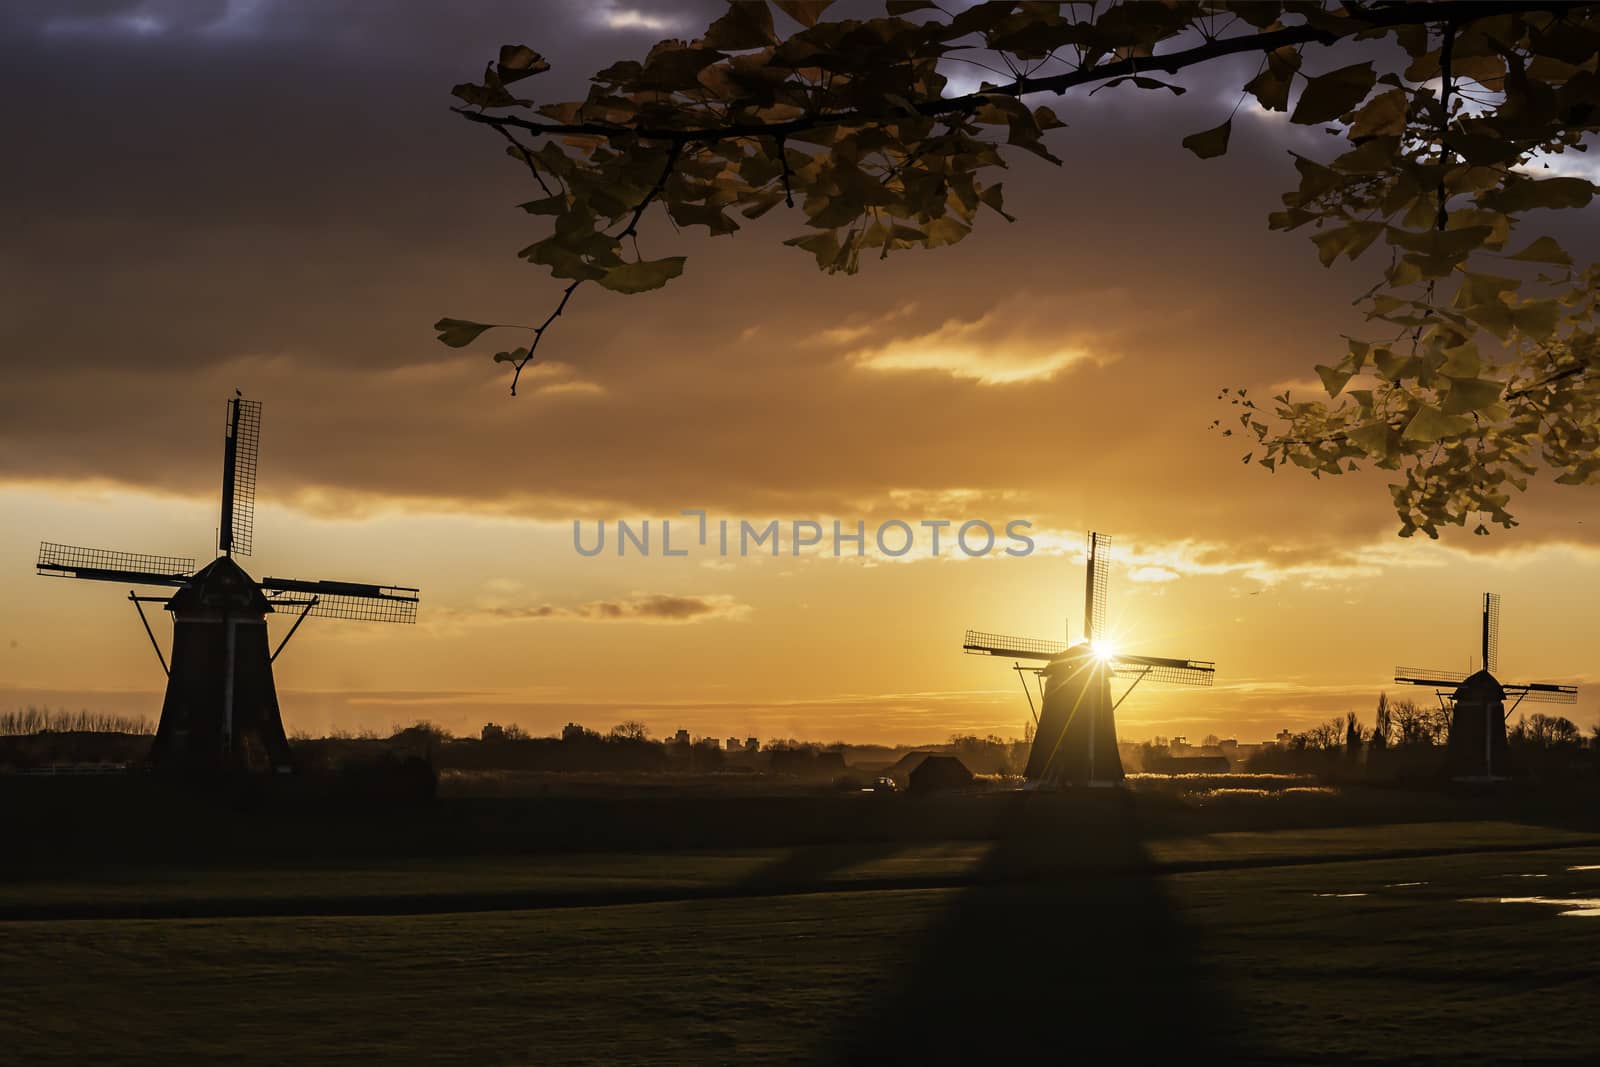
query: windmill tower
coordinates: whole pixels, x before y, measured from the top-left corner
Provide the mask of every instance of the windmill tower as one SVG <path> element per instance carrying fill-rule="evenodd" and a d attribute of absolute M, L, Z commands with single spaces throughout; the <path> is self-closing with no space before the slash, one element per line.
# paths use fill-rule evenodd
<path fill-rule="evenodd" d="M 251 577 L 232 557 L 252 553 L 254 496 L 259 441 L 260 405 L 236 395 L 227 402 L 218 558 L 198 571 L 194 560 L 42 543 L 36 566 L 41 575 L 175 589 L 168 595 L 129 594 L 168 678 L 162 712 L 149 760 L 156 769 L 182 771 L 287 771 L 293 767 L 275 690 L 272 665 L 307 616 L 414 624 L 418 600 L 418 589 L 342 582 Z M 159 602 L 173 615 L 173 634 L 169 665 L 141 605 Z M 298 617 L 274 650 L 268 641 L 267 616 L 279 610 L 298 610 Z"/>
<path fill-rule="evenodd" d="M 1504 683 L 1497 679 L 1500 596 L 1494 593 L 1485 593 L 1482 600 L 1480 642 L 1482 669 L 1470 674 L 1422 668 L 1396 667 L 1396 683 L 1433 687 L 1439 700 L 1451 713 L 1446 762 L 1451 777 L 1466 781 L 1487 781 L 1506 774 L 1508 769 L 1506 721 L 1522 701 L 1574 704 L 1579 689 L 1574 685 L 1550 683 Z M 1509 698 L 1514 698 L 1509 708 L 1505 705 Z"/>
<path fill-rule="evenodd" d="M 1163 683 L 1211 686 L 1216 668 L 1212 662 L 1132 655 L 1117 651 L 1109 644 L 1106 624 L 1108 536 L 1089 533 L 1085 587 L 1085 640 L 1075 643 L 967 631 L 962 647 L 966 653 L 1013 658 L 1017 673 L 1035 673 L 1042 696 L 1025 776 L 1030 784 L 1112 786 L 1122 782 L 1123 774 L 1115 730 L 1114 712 L 1139 683 L 1147 679 Z M 1131 683 L 1113 700 L 1112 678 Z M 1023 667 L 1023 660 L 1044 663 L 1041 667 Z M 1032 713 L 1032 695 L 1023 679 Z"/>

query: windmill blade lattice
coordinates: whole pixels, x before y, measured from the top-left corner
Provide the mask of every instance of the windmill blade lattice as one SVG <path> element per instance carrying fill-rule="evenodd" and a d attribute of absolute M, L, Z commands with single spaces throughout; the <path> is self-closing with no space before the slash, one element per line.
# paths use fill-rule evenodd
<path fill-rule="evenodd" d="M 1483 668 L 1492 674 L 1498 673 L 1498 642 L 1500 626 L 1500 595 L 1496 593 L 1484 593 L 1481 649 Z"/>
<path fill-rule="evenodd" d="M 1089 533 L 1085 614 L 1086 639 L 1092 640 L 1105 635 L 1108 574 L 1108 559 L 1104 550 L 1111 544 L 1108 536 L 1096 533 Z"/>
<path fill-rule="evenodd" d="M 150 585 L 181 586 L 197 567 L 194 559 L 64 545 L 42 541 L 36 566 L 39 575 Z"/>
<path fill-rule="evenodd" d="M 1141 678 L 1162 683 L 1200 686 L 1210 686 L 1214 683 L 1215 662 L 1186 660 L 1128 655 L 1117 655 L 1112 670 L 1113 674 L 1126 678 Z"/>
<path fill-rule="evenodd" d="M 416 588 L 379 586 L 333 581 L 304 581 L 268 577 L 260 583 L 269 603 L 276 609 L 303 610 L 311 616 L 414 625 L 419 601 Z"/>

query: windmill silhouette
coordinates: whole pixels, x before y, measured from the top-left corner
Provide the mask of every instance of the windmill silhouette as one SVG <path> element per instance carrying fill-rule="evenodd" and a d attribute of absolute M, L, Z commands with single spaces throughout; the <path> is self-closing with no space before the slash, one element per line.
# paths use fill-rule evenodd
<path fill-rule="evenodd" d="M 1498 668 L 1498 641 L 1500 626 L 1500 596 L 1494 592 L 1482 594 L 1480 646 L 1482 668 L 1471 674 L 1422 668 L 1396 667 L 1395 683 L 1433 687 L 1441 704 L 1450 711 L 1451 718 L 1447 744 L 1447 769 L 1452 777 L 1462 780 L 1491 780 L 1508 769 L 1506 719 L 1524 701 L 1570 704 L 1576 702 L 1578 689 L 1575 685 L 1552 683 L 1503 683 L 1494 675 Z M 1515 697 L 1508 709 L 1506 700 Z"/>
<path fill-rule="evenodd" d="M 275 691 L 271 665 L 308 616 L 400 623 L 415 623 L 418 589 L 331 581 L 266 578 L 257 582 L 233 560 L 234 553 L 249 555 L 253 550 L 254 496 L 259 443 L 260 405 L 237 394 L 227 402 L 218 558 L 198 571 L 191 559 L 42 543 L 36 567 L 41 575 L 176 589 L 170 595 L 129 594 L 167 676 L 167 686 L 150 760 L 157 769 L 187 771 L 288 771 L 293 766 Z M 160 602 L 174 617 L 169 666 L 141 605 Z M 297 610 L 299 615 L 276 649 L 269 650 L 266 616 L 279 610 Z"/>
<path fill-rule="evenodd" d="M 967 631 L 963 644 L 964 652 L 1045 663 L 1041 668 L 1013 663 L 1018 675 L 1031 670 L 1038 678 L 1042 699 L 1026 771 L 1029 785 L 1113 786 L 1123 781 L 1123 772 L 1116 738 L 1114 712 L 1139 683 L 1147 679 L 1162 683 L 1210 686 L 1216 669 L 1213 662 L 1133 655 L 1114 650 L 1107 642 L 1106 615 L 1109 536 L 1089 533 L 1085 589 L 1085 640 L 1075 643 Z M 1113 677 L 1131 682 L 1119 698 L 1112 700 L 1111 681 Z M 1032 695 L 1023 679 L 1032 714 Z"/>

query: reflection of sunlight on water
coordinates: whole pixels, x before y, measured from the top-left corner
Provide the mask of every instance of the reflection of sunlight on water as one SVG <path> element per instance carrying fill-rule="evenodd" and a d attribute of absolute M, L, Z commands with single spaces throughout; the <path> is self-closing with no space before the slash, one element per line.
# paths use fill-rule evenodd
<path fill-rule="evenodd" d="M 1582 865 L 1568 866 L 1567 871 L 1591 871 L 1600 870 L 1600 864 L 1592 864 L 1588 865 Z"/>
<path fill-rule="evenodd" d="M 1313 893 L 1314 897 L 1333 898 L 1355 898 L 1369 896 L 1364 892 L 1344 892 L 1340 893 L 1328 892 Z"/>
<path fill-rule="evenodd" d="M 1542 873 L 1513 873 L 1500 875 L 1500 877 L 1509 878 L 1546 878 L 1550 875 Z"/>
<path fill-rule="evenodd" d="M 1495 897 L 1463 898 L 1463 902 L 1474 903 L 1531 904 L 1553 906 L 1563 909 L 1559 915 L 1574 917 L 1600 917 L 1600 898 L 1556 898 L 1532 896 L 1534 897 Z"/>
<path fill-rule="evenodd" d="M 1428 883 L 1424 881 L 1409 882 L 1391 883 L 1385 885 L 1385 888 L 1392 888 L 1415 887 L 1427 885 Z"/>

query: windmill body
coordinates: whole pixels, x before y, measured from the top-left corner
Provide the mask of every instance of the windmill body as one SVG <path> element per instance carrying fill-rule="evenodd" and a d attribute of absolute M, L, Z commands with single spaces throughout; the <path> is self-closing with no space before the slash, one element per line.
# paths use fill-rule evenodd
<path fill-rule="evenodd" d="M 247 771 L 267 771 L 291 768 L 292 762 L 276 696 L 266 618 L 273 609 L 255 581 L 226 555 L 201 570 L 166 603 L 174 621 L 171 666 L 158 729 L 150 759 L 156 769 L 212 769 L 227 762 Z"/>
<path fill-rule="evenodd" d="M 237 396 L 227 402 L 219 557 L 198 571 L 193 560 L 43 543 L 37 564 L 38 574 L 175 590 L 162 596 L 129 593 L 167 675 L 167 687 L 149 762 L 156 770 L 182 772 L 285 772 L 293 769 L 292 757 L 280 714 L 272 668 L 274 660 L 308 616 L 414 623 L 418 597 L 416 588 L 327 581 L 253 578 L 234 560 L 234 552 L 249 554 L 253 547 L 253 501 L 259 426 L 259 405 Z M 173 632 L 169 665 L 141 605 L 157 601 L 172 614 Z M 281 609 L 298 613 L 293 625 L 275 650 L 269 640 L 267 617 Z"/>
<path fill-rule="evenodd" d="M 967 653 L 1013 658 L 1017 672 L 1033 672 L 1042 690 L 1036 730 L 1025 773 L 1029 786 L 1116 786 L 1124 780 L 1113 714 L 1135 687 L 1145 679 L 1174 684 L 1211 685 L 1216 668 L 1212 662 L 1133 655 L 1115 652 L 1104 643 L 1109 538 L 1093 532 L 1089 536 L 1085 591 L 1085 639 L 1075 644 L 968 631 L 962 646 Z M 1114 698 L 1112 680 L 1129 683 L 1121 696 Z M 1043 666 L 1022 667 L 1021 661 L 1043 662 Z"/>
<path fill-rule="evenodd" d="M 1498 640 L 1500 625 L 1500 596 L 1494 593 L 1485 593 L 1482 599 L 1480 645 L 1483 668 L 1471 674 L 1421 668 L 1396 667 L 1395 682 L 1430 687 L 1451 712 L 1446 751 L 1446 770 L 1453 779 L 1464 781 L 1488 781 L 1505 777 L 1512 771 L 1505 722 L 1524 700 L 1553 703 L 1575 703 L 1578 690 L 1575 685 L 1556 683 L 1504 683 L 1494 674 L 1498 669 Z"/>
<path fill-rule="evenodd" d="M 1058 784 L 1115 785 L 1124 779 L 1115 728 L 1110 673 L 1088 643 L 1082 642 L 1053 659 L 1038 672 L 1043 693 L 1038 723 L 1025 774 L 1029 781 L 1050 781 Z"/>

